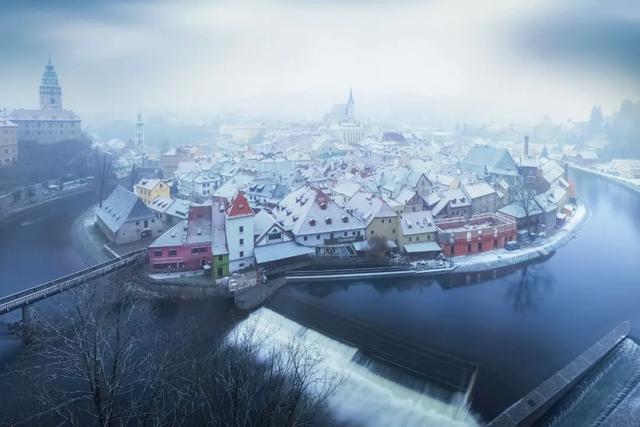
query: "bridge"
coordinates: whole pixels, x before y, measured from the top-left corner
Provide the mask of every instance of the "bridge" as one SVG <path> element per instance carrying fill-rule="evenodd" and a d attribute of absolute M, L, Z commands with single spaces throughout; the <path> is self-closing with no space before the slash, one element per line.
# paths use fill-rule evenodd
<path fill-rule="evenodd" d="M 93 279 L 104 276 L 108 274 L 131 265 L 145 257 L 148 249 L 144 248 L 124 254 L 120 256 L 59 278 L 52 280 L 22 291 L 0 298 L 0 315 L 19 309 L 22 309 L 22 322 L 28 329 L 31 318 L 31 305 L 39 301 L 61 293 Z"/>

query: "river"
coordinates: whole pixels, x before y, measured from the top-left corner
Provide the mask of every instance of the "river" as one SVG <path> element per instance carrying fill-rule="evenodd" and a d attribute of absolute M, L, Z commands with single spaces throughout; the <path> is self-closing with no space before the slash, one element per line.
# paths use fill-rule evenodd
<path fill-rule="evenodd" d="M 640 238 L 640 195 L 618 185 L 574 170 L 578 193 L 590 212 L 587 223 L 576 237 L 543 261 L 495 273 L 434 279 L 341 283 L 318 283 L 287 287 L 283 291 L 312 301 L 316 305 L 347 314 L 407 341 L 417 343 L 480 364 L 480 370 L 471 409 L 484 419 L 489 419 L 544 380 L 623 320 L 632 321 L 632 335 L 636 335 L 640 326 L 639 242 Z M 0 228 L 0 293 L 6 294 L 73 271 L 86 265 L 82 255 L 75 250 L 70 237 L 73 222 L 91 203 L 90 198 L 32 211 L 13 224 Z M 0 323 L 15 320 L 2 316 Z"/>

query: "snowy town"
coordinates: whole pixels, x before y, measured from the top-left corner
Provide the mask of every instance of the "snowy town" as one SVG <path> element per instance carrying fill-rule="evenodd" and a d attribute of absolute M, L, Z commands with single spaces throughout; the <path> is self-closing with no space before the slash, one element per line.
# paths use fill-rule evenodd
<path fill-rule="evenodd" d="M 384 266 L 415 261 L 464 258 L 480 253 L 519 249 L 552 236 L 576 211 L 575 189 L 566 174 L 566 162 L 588 162 L 596 155 L 594 150 L 575 153 L 533 140 L 515 129 L 510 141 L 493 141 L 460 136 L 454 133 L 421 131 L 386 131 L 358 119 L 354 93 L 350 90 L 345 103 L 334 105 L 319 123 L 303 126 L 224 126 L 213 144 L 174 147 L 156 157 L 146 153 L 144 121 L 139 115 L 135 135 L 127 142 L 112 140 L 97 146 L 109 156 L 114 173 L 123 178 L 134 177 L 133 189 L 117 186 L 96 211 L 96 224 L 113 247 L 139 247 L 138 240 L 149 246 L 151 274 L 196 272 L 213 276 L 214 281 L 256 267 L 267 271 L 294 266 L 333 264 L 338 259 L 348 262 L 382 253 Z M 171 279 L 171 274 L 155 275 Z"/>
<path fill-rule="evenodd" d="M 637 243 L 640 238 L 640 103 L 637 52 L 640 9 L 630 2 L 512 2 L 266 1 L 56 2 L 7 2 L 0 18 L 0 172 L 0 371 L 3 401 L 0 426 L 247 426 L 478 427 L 581 426 L 622 427 L 640 425 L 640 296 Z"/>

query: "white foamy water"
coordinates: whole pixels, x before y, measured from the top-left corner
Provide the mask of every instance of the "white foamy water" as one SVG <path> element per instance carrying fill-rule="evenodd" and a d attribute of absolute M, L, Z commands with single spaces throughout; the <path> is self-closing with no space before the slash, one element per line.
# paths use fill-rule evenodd
<path fill-rule="evenodd" d="M 231 332 L 230 336 L 241 334 L 251 331 L 271 346 L 282 347 L 295 340 L 300 340 L 306 344 L 314 345 L 321 350 L 324 356 L 321 367 L 327 374 L 344 377 L 345 381 L 329 399 L 330 408 L 338 421 L 369 426 L 437 426 L 447 427 L 478 426 L 479 424 L 463 403 L 463 398 L 461 394 L 449 402 L 430 396 L 428 390 L 424 393 L 417 392 L 373 373 L 361 364 L 356 363 L 352 360 L 359 349 L 343 344 L 288 319 L 266 308 L 262 308 L 251 314 L 249 318 L 242 322 Z"/>

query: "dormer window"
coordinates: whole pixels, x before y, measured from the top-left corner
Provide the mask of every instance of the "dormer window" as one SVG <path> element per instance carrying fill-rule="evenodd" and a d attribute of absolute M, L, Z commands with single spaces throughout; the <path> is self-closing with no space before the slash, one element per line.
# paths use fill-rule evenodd
<path fill-rule="evenodd" d="M 325 221 L 325 223 L 329 225 L 332 224 L 332 219 L 330 218 L 326 218 Z"/>
<path fill-rule="evenodd" d="M 315 226 L 316 224 L 316 223 L 315 219 L 310 219 L 309 221 L 309 225 L 311 226 Z"/>
<path fill-rule="evenodd" d="M 349 217 L 345 215 L 342 218 L 342 222 L 344 223 L 348 223 Z"/>

